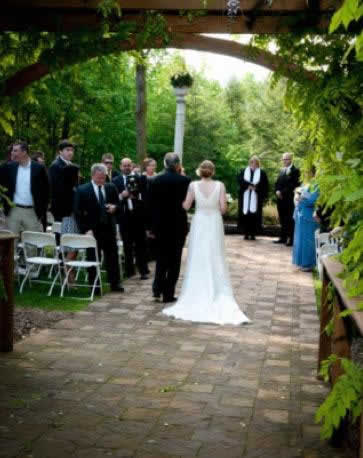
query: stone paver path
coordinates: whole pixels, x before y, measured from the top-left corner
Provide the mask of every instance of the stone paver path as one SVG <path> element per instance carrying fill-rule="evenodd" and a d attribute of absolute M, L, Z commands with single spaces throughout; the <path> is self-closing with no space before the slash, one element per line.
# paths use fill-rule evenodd
<path fill-rule="evenodd" d="M 234 291 L 241 307 L 253 321 L 252 326 L 221 326 L 174 321 L 159 314 L 163 304 L 154 302 L 150 294 L 151 282 L 132 281 L 126 282 L 127 294 L 105 296 L 71 319 L 63 320 L 50 329 L 44 330 L 16 345 L 14 354 L 0 354 L 0 457 L 61 458 L 65 457 L 96 458 L 108 456 L 148 458 L 199 457 L 231 458 L 235 457 L 306 458 L 348 456 L 319 441 L 319 427 L 314 424 L 314 412 L 326 394 L 328 388 L 316 380 L 317 342 L 319 329 L 311 274 L 297 272 L 291 265 L 289 248 L 274 245 L 268 238 L 252 242 L 243 241 L 238 235 L 226 238 Z"/>

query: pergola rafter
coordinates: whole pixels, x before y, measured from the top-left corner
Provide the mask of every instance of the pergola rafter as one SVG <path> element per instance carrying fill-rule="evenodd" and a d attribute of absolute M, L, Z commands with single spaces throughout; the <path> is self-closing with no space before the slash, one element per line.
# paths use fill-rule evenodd
<path fill-rule="evenodd" d="M 135 22 L 142 27 L 144 19 L 144 13 L 151 10 L 163 13 L 170 32 L 196 33 L 280 33 L 310 28 L 318 32 L 326 31 L 332 14 L 340 4 L 341 0 L 273 0 L 271 5 L 263 0 L 241 0 L 241 10 L 237 17 L 231 21 L 226 14 L 226 0 L 207 0 L 205 9 L 201 0 L 119 0 L 122 13 L 120 18 L 115 15 L 112 20 L 116 22 Z M 0 7 L 0 30 L 26 30 L 29 26 L 49 31 L 60 30 L 69 31 L 76 30 L 82 27 L 97 27 L 103 21 L 98 9 L 101 0 L 3 0 Z M 184 11 L 189 11 L 197 14 L 191 21 Z"/>

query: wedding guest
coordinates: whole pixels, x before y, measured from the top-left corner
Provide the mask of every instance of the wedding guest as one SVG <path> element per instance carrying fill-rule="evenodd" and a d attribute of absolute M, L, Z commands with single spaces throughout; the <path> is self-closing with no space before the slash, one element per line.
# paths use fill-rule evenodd
<path fill-rule="evenodd" d="M 264 202 L 268 195 L 268 179 L 266 173 L 260 167 L 260 159 L 256 156 L 252 156 L 249 161 L 249 165 L 241 171 L 237 178 L 240 189 L 239 196 L 239 226 L 243 231 L 245 240 L 255 240 L 255 236 L 262 230 L 262 211 Z"/>
<path fill-rule="evenodd" d="M 187 215 L 182 205 L 187 194 L 190 179 L 179 174 L 178 169 L 180 165 L 180 159 L 177 153 L 167 153 L 164 160 L 165 172 L 156 176 L 151 180 L 150 193 L 150 202 L 152 214 L 152 230 L 150 235 L 155 236 L 157 247 L 157 255 L 155 275 L 153 286 L 153 296 L 158 299 L 162 294 L 164 302 L 172 302 L 176 300 L 175 293 L 175 288 L 179 275 L 181 262 L 182 252 L 188 229 Z"/>
<path fill-rule="evenodd" d="M 116 235 L 116 220 L 115 216 L 119 208 L 119 200 L 117 190 L 114 184 L 110 183 L 106 183 L 107 170 L 105 164 L 94 164 L 91 169 L 91 181 L 78 187 L 75 194 L 74 211 L 81 233 L 93 235 L 97 242 L 99 257 L 101 260 L 101 252 L 103 250 L 108 280 L 111 286 L 111 291 L 118 292 L 125 291 L 120 282 L 120 269 L 119 265 Z M 92 286 L 95 280 L 96 272 L 95 268 L 89 268 L 89 284 Z M 94 250 L 89 250 L 87 254 L 87 260 L 94 260 Z M 99 286 L 95 291 L 96 296 L 100 294 Z"/>
<path fill-rule="evenodd" d="M 297 265 L 302 271 L 311 271 L 316 264 L 315 241 L 315 231 L 319 226 L 313 217 L 315 202 L 317 201 L 319 194 L 317 186 L 312 183 L 315 173 L 314 167 L 307 172 L 305 182 L 303 186 L 297 190 L 297 195 L 296 199 L 297 203 L 294 213 L 295 227 L 292 260 L 293 264 Z"/>
<path fill-rule="evenodd" d="M 49 195 L 49 183 L 47 173 L 44 166 L 36 162 L 31 160 L 27 143 L 22 141 L 16 141 L 13 145 L 11 156 L 13 160 L 4 165 L 4 168 L 0 174 L 1 185 L 6 188 L 5 196 L 15 204 L 12 208 L 7 200 L 3 199 L 4 212 L 7 219 L 7 225 L 10 230 L 16 234 L 20 234 L 23 230 L 34 231 L 42 231 L 41 220 L 46 213 L 48 205 Z"/>
<path fill-rule="evenodd" d="M 150 178 L 156 175 L 156 170 L 157 164 L 155 160 L 151 158 L 145 158 L 143 162 L 143 175 L 144 175 L 148 178 Z"/>
<path fill-rule="evenodd" d="M 135 269 L 134 254 L 136 259 L 136 265 L 139 272 L 141 280 L 147 280 L 149 271 L 147 260 L 146 233 L 146 213 L 144 197 L 146 192 L 145 187 L 146 177 L 141 177 L 132 171 L 132 161 L 128 158 L 122 158 L 120 166 L 121 174 L 114 179 L 113 182 L 118 190 L 120 201 L 119 223 L 121 236 L 123 242 L 125 257 L 125 277 L 131 277 L 135 275 Z"/>
<path fill-rule="evenodd" d="M 74 144 L 67 140 L 63 140 L 58 144 L 59 155 L 53 162 L 49 168 L 49 174 L 51 189 L 51 211 L 55 221 L 61 223 L 61 234 L 72 233 L 80 233 L 73 211 L 75 191 L 79 183 L 79 166 L 72 162 L 75 148 Z M 67 259 L 71 261 L 77 257 L 77 252 L 73 251 L 67 251 Z M 75 274 L 72 270 L 69 279 L 69 283 L 73 283 L 75 278 Z M 57 244 L 61 240 L 58 234 L 57 239 Z"/>
<path fill-rule="evenodd" d="M 114 158 L 113 154 L 109 153 L 107 153 L 102 155 L 102 163 L 106 166 L 107 172 L 106 178 L 106 182 L 111 183 L 113 179 L 119 175 L 119 172 L 113 169 L 114 162 Z"/>
<path fill-rule="evenodd" d="M 283 243 L 291 247 L 293 243 L 294 223 L 293 217 L 294 209 L 294 190 L 300 185 L 300 170 L 293 165 L 293 154 L 286 152 L 282 157 L 283 167 L 280 172 L 275 184 L 275 192 L 277 199 L 277 206 L 281 228 L 280 238 L 277 240 L 273 243 Z"/>

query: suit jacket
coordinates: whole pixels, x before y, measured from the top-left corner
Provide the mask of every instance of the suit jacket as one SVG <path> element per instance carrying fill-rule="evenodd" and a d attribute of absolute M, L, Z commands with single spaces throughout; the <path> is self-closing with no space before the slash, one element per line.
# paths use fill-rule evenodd
<path fill-rule="evenodd" d="M 300 185 L 300 170 L 293 165 L 292 164 L 289 174 L 285 173 L 284 169 L 281 170 L 275 184 L 275 191 L 281 191 L 282 195 L 282 200 L 289 200 L 293 199 L 294 195 L 294 189 Z"/>
<path fill-rule="evenodd" d="M 48 170 L 51 189 L 51 207 L 50 209 L 56 221 L 61 221 L 63 217 L 72 215 L 73 210 L 74 191 L 78 183 L 78 177 L 79 167 L 75 164 L 66 164 L 59 156 L 51 165 Z"/>
<path fill-rule="evenodd" d="M 30 183 L 30 191 L 32 195 L 34 203 L 34 209 L 37 216 L 40 220 L 45 215 L 48 207 L 49 197 L 49 181 L 45 166 L 31 160 Z M 9 162 L 3 165 L 0 175 L 0 184 L 8 190 L 5 193 L 9 200 L 13 201 L 16 188 L 16 182 L 19 163 L 14 161 L 13 162 Z M 4 211 L 6 217 L 9 213 L 11 208 L 6 199 L 3 199 Z"/>
<path fill-rule="evenodd" d="M 106 182 L 108 183 L 113 181 L 114 179 L 115 178 L 121 174 L 118 171 L 114 170 L 112 170 L 111 177 L 112 175 L 112 180 L 110 180 L 108 174 L 106 176 Z"/>
<path fill-rule="evenodd" d="M 81 232 L 84 233 L 89 230 L 96 231 L 102 228 L 114 231 L 116 222 L 115 218 L 115 214 L 107 214 L 107 221 L 102 224 L 101 219 L 101 208 L 97 197 L 96 196 L 92 183 L 90 182 L 78 187 L 75 193 L 74 206 L 74 213 Z M 105 183 L 105 204 L 111 204 L 116 205 L 119 211 L 119 200 L 116 187 L 111 183 Z"/>
<path fill-rule="evenodd" d="M 181 238 L 185 237 L 188 231 L 187 214 L 182 205 L 187 193 L 190 182 L 190 178 L 180 175 L 174 171 L 166 171 L 156 176 L 149 181 L 149 190 L 150 194 L 149 201 L 149 213 L 151 216 L 151 231 L 158 237 L 164 237 L 168 240 L 169 239 Z"/>

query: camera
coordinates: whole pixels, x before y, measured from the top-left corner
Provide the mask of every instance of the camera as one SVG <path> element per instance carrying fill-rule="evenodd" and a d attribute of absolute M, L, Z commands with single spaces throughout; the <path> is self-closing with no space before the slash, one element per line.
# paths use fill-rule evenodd
<path fill-rule="evenodd" d="M 128 175 L 126 179 L 126 189 L 130 194 L 132 199 L 133 198 L 138 198 L 140 193 L 139 180 L 137 176 L 135 175 Z"/>

